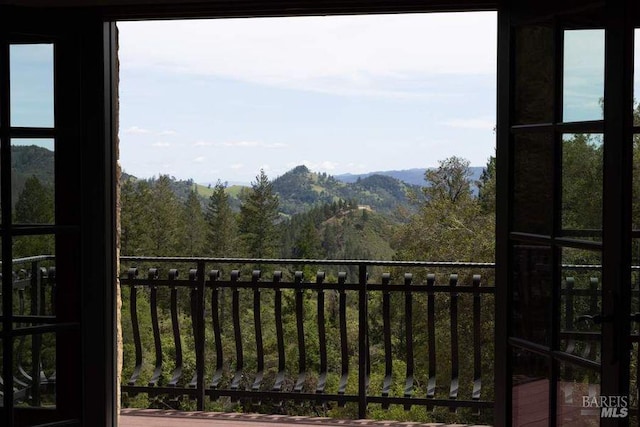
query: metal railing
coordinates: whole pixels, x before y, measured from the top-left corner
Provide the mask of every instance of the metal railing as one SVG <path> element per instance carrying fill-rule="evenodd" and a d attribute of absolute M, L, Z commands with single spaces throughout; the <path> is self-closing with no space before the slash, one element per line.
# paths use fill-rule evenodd
<path fill-rule="evenodd" d="M 131 322 L 130 340 L 135 350 L 135 360 L 128 379 L 123 378 L 122 391 L 134 395 L 138 393 L 195 398 L 198 411 L 205 409 L 205 398 L 216 399 L 225 396 L 235 400 L 332 402 L 336 404 L 357 403 L 359 417 L 365 418 L 368 404 L 377 403 L 385 408 L 392 404 L 447 407 L 453 410 L 464 407 L 476 410 L 493 407 L 492 393 L 483 390 L 483 365 L 494 358 L 484 353 L 493 349 L 493 329 L 489 337 L 483 336 L 482 319 L 493 318 L 493 296 L 495 288 L 486 282 L 493 274 L 494 265 L 481 263 L 233 259 L 121 257 L 122 264 L 130 266 L 121 279 L 123 289 L 129 288 L 128 303 Z M 187 294 L 192 349 L 184 349 L 184 326 L 179 324 L 181 303 Z M 153 360 L 144 360 L 141 328 L 150 328 L 153 335 Z M 173 344 L 169 352 L 162 343 L 163 313 L 166 320 L 170 313 Z M 264 340 L 264 331 L 269 317 L 275 330 L 275 344 L 267 350 Z M 195 368 L 191 378 L 185 378 L 185 352 L 195 353 Z M 382 372 L 382 384 L 372 385 L 372 348 L 376 346 L 376 369 Z M 140 326 L 141 297 L 150 313 L 149 325 Z M 394 364 L 401 364 L 404 372 L 403 384 L 394 383 Z M 295 324 L 295 332 L 285 341 L 287 321 Z M 293 338 L 297 363 L 288 363 Z M 419 334 L 427 340 L 418 347 L 416 327 L 424 328 Z M 310 340 L 318 354 L 315 361 L 310 362 Z M 332 370 L 328 359 L 330 354 L 340 353 Z M 153 365 L 143 382 L 142 373 L 145 365 Z M 254 349 L 250 364 L 247 359 L 249 343 Z M 329 348 L 327 327 L 331 327 L 330 342 L 339 348 Z M 163 356 L 163 349 L 174 356 L 169 362 Z M 309 280 L 302 271 L 316 270 Z M 484 374 L 491 386 L 493 373 Z M 253 327 L 247 324 L 247 317 L 253 316 Z M 339 379 L 329 386 L 331 375 Z M 273 367 L 264 363 L 268 355 Z M 358 337 L 352 336 L 355 323 Z M 225 347 L 225 339 L 233 343 Z M 231 330 L 223 330 L 230 323 Z"/>
<path fill-rule="evenodd" d="M 315 403 L 356 404 L 359 417 L 366 417 L 368 404 L 435 407 L 484 409 L 493 407 L 493 327 L 494 265 L 490 263 L 294 260 L 122 257 L 121 261 L 127 268 L 121 278 L 125 308 L 125 359 L 132 362 L 125 369 L 122 391 L 128 394 L 147 393 L 150 397 L 193 398 L 199 411 L 205 409 L 205 399 L 228 398 L 245 401 L 303 401 Z M 600 327 L 596 324 L 600 298 L 599 265 L 564 265 L 561 291 L 561 351 L 598 362 Z M 14 259 L 13 291 L 15 327 L 27 329 L 32 322 L 55 316 L 56 279 L 53 255 Z M 37 407 L 43 403 L 41 394 L 55 394 L 55 366 L 41 357 L 46 348 L 40 335 L 24 333 L 16 340 L 15 399 Z M 639 334 L 637 328 L 632 331 L 633 357 L 637 360 Z M 640 303 L 640 292 L 634 284 L 632 307 Z"/>
<path fill-rule="evenodd" d="M 16 402 L 22 402 L 35 407 L 46 405 L 48 395 L 54 396 L 56 379 L 55 358 L 43 358 L 42 353 L 47 346 L 43 341 L 43 334 L 27 334 L 28 328 L 34 324 L 42 324 L 43 320 L 55 321 L 56 277 L 56 270 L 53 264 L 55 259 L 54 255 L 42 255 L 37 256 L 14 259 L 12 276 L 14 299 L 13 297 L 15 330 L 22 332 L 15 341 L 14 350 L 15 369 L 14 380 L 14 398 Z M 0 397 L 4 395 L 2 377 L 0 372 Z M 0 303 L 0 318 L 2 315 L 2 308 Z M 0 281 L 3 279 L 0 273 Z M 0 289 L 0 298 L 2 293 Z"/>

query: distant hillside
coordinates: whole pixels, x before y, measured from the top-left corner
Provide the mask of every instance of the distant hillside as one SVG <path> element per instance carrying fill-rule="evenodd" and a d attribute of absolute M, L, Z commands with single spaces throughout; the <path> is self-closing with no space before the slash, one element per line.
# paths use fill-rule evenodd
<path fill-rule="evenodd" d="M 11 151 L 12 177 L 12 203 L 14 206 L 25 185 L 25 181 L 32 176 L 35 176 L 40 182 L 49 187 L 53 187 L 54 181 L 54 152 L 45 148 L 34 145 L 28 146 L 12 146 Z"/>
<path fill-rule="evenodd" d="M 312 172 L 305 166 L 298 166 L 273 180 L 274 191 L 279 194 L 282 213 L 290 215 L 307 211 L 312 207 L 321 204 L 335 202 L 339 200 L 347 200 L 359 205 L 368 205 L 374 210 L 387 214 L 392 213 L 397 207 L 408 204 L 407 194 L 412 186 L 402 182 L 392 177 L 380 175 L 372 175 L 353 183 L 341 182 L 329 174 Z"/>
<path fill-rule="evenodd" d="M 347 183 L 354 183 L 361 179 L 375 175 L 380 175 L 392 177 L 410 185 L 423 186 L 425 185 L 424 176 L 427 169 L 423 168 L 412 168 L 414 169 L 399 170 L 379 171 L 362 174 L 352 174 L 348 173 L 334 176 L 337 180 Z M 484 168 L 480 166 L 470 166 L 471 176 L 471 180 L 475 182 L 475 181 L 479 180 Z"/>
<path fill-rule="evenodd" d="M 390 216 L 378 213 L 365 206 L 355 206 L 343 201 L 316 206 L 304 213 L 296 214 L 282 223 L 282 256 L 286 258 L 356 259 L 392 259 L 396 251 L 391 247 L 392 238 L 398 225 Z"/>
<path fill-rule="evenodd" d="M 375 212 L 392 217 L 400 206 L 411 211 L 414 207 L 409 203 L 408 194 L 424 185 L 424 174 L 427 169 L 413 169 L 398 171 L 385 171 L 356 175 L 351 174 L 335 176 L 310 171 L 306 166 L 300 165 L 278 177 L 272 178 L 273 188 L 279 197 L 281 215 L 287 217 L 308 211 L 317 206 L 346 200 L 352 205 L 366 206 Z M 185 201 L 190 190 L 195 190 L 200 197 L 203 209 L 213 191 L 213 185 L 200 185 L 191 180 L 179 180 L 172 177 L 172 187 L 179 200 Z M 245 187 L 241 185 L 232 185 L 227 187 L 227 193 L 230 197 L 232 209 L 238 212 L 240 205 L 239 195 Z M 471 167 L 473 181 L 479 180 L 483 167 Z M 123 172 L 123 179 L 139 179 Z M 477 193 L 477 186 L 472 189 Z M 152 177 L 146 181 L 154 181 Z"/>

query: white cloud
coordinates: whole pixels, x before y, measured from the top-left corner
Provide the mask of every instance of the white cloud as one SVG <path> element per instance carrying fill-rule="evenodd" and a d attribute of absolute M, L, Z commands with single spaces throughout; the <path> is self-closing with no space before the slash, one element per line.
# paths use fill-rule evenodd
<path fill-rule="evenodd" d="M 150 130 L 138 127 L 139 126 L 132 126 L 122 131 L 126 134 L 142 135 L 143 134 L 149 134 L 153 133 Z"/>
<path fill-rule="evenodd" d="M 201 163 L 205 161 L 207 159 L 203 156 L 199 156 L 193 159 L 193 161 L 197 163 Z"/>
<path fill-rule="evenodd" d="M 138 135 L 147 135 L 168 136 L 172 136 L 177 135 L 177 132 L 173 130 L 169 130 L 155 131 L 150 129 L 142 128 L 138 126 L 131 126 L 123 130 L 123 133 L 127 134 Z"/>
<path fill-rule="evenodd" d="M 132 68 L 164 70 L 176 73 L 222 77 L 274 86 L 351 95 L 415 96 L 412 80 L 419 76 L 442 74 L 470 75 L 495 73 L 496 37 L 496 14 L 492 12 L 480 13 L 418 14 L 351 16 L 168 21 L 120 23 L 120 54 L 123 73 Z"/>
<path fill-rule="evenodd" d="M 487 119 L 452 119 L 445 122 L 444 123 L 446 126 L 465 129 L 488 130 L 492 130 L 495 126 L 495 120 Z"/>
<path fill-rule="evenodd" d="M 157 142 L 150 144 L 154 147 L 170 147 L 171 145 L 170 143 L 166 142 Z"/>
<path fill-rule="evenodd" d="M 235 164 L 231 164 L 230 167 L 231 169 L 236 170 L 242 169 L 244 166 L 245 165 L 241 163 L 237 163 Z"/>
<path fill-rule="evenodd" d="M 313 171 L 332 171 L 336 169 L 339 165 L 339 163 L 333 161 L 327 160 L 316 162 L 311 161 L 307 160 L 302 160 L 298 162 L 290 162 L 286 165 L 290 168 L 300 165 L 304 165 L 308 168 Z"/>
<path fill-rule="evenodd" d="M 219 142 L 205 141 L 199 140 L 192 145 L 197 146 L 208 146 L 221 147 L 244 148 L 283 148 L 287 147 L 287 144 L 281 143 L 266 143 L 259 141 L 231 141 Z"/>

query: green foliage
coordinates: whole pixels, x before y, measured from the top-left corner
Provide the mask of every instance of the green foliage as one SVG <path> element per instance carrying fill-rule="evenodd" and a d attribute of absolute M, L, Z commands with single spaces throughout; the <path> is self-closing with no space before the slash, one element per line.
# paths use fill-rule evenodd
<path fill-rule="evenodd" d="M 387 214 L 393 214 L 399 205 L 407 204 L 409 191 L 417 188 L 389 176 L 373 175 L 360 179 L 354 183 L 344 183 L 325 173 L 321 174 L 311 172 L 306 166 L 298 166 L 272 181 L 274 190 L 279 196 L 281 213 L 292 215 L 307 212 L 314 207 L 332 203 L 339 200 L 352 200 L 357 205 L 368 205 L 377 211 Z"/>
<path fill-rule="evenodd" d="M 181 245 L 184 249 L 183 256 L 200 256 L 204 253 L 205 247 L 205 242 L 207 227 L 202 210 L 200 201 L 195 191 L 191 191 L 188 196 L 187 200 L 184 202 L 183 209 L 182 228 L 180 238 L 182 241 Z"/>
<path fill-rule="evenodd" d="M 120 205 L 121 225 L 120 240 L 121 246 L 120 251 L 122 255 L 146 255 L 151 253 L 152 249 L 151 235 L 148 231 L 149 223 L 147 220 L 147 215 L 151 199 L 151 188 L 146 181 L 135 182 L 132 178 L 121 181 L 120 192 Z"/>
<path fill-rule="evenodd" d="M 411 217 L 406 225 L 400 230 L 394 243 L 398 250 L 397 259 L 408 260 L 493 262 L 494 256 L 494 213 L 483 208 L 481 201 L 472 195 L 469 162 L 456 156 L 442 161 L 437 169 L 425 172 L 426 185 L 422 188 L 421 193 L 414 196 L 414 201 L 419 209 L 419 213 Z"/>
<path fill-rule="evenodd" d="M 576 134 L 563 140 L 562 157 L 563 170 L 562 177 L 562 224 L 564 229 L 602 229 L 602 199 L 603 177 L 603 144 L 600 136 L 585 134 Z"/>
<path fill-rule="evenodd" d="M 237 227 L 235 215 L 232 211 L 225 185 L 218 181 L 215 186 L 209 198 L 205 214 L 205 218 L 207 226 L 207 237 L 205 253 L 211 256 L 218 257 L 228 257 L 237 255 Z"/>
<path fill-rule="evenodd" d="M 15 207 L 14 222 L 28 224 L 50 224 L 54 222 L 54 202 L 53 187 L 43 183 L 34 175 L 26 179 L 24 187 L 17 200 Z"/>
<path fill-rule="evenodd" d="M 496 193 L 496 160 L 495 156 L 491 156 L 489 159 L 487 164 L 481 175 L 478 185 L 479 191 L 478 197 L 483 212 L 487 214 L 491 214 L 495 213 Z"/>
<path fill-rule="evenodd" d="M 25 181 L 23 190 L 20 194 L 15 205 L 14 219 L 14 223 L 31 224 L 49 224 L 54 223 L 54 202 L 53 189 L 50 185 L 43 184 L 36 176 L 32 176 Z M 51 235 L 37 235 L 35 236 L 21 236 L 13 238 L 13 257 L 15 258 L 55 253 L 55 248 L 54 237 Z"/>
<path fill-rule="evenodd" d="M 277 245 L 276 222 L 278 218 L 278 197 L 274 192 L 272 184 L 263 170 L 261 170 L 250 190 L 245 191 L 240 198 L 242 202 L 238 224 L 238 229 L 241 234 L 241 238 L 244 251 L 247 256 L 255 258 L 265 258 L 274 257 L 277 252 Z"/>

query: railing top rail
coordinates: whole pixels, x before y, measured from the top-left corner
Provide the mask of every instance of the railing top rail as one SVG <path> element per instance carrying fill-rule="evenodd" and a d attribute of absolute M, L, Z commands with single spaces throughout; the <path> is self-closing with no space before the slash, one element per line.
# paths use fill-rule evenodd
<path fill-rule="evenodd" d="M 20 263 L 27 263 L 39 261 L 53 260 L 55 259 L 55 255 L 36 255 L 38 256 L 34 256 L 18 258 L 13 259 L 12 262 L 13 264 Z M 2 265 L 2 263 L 0 260 L 0 265 Z"/>
<path fill-rule="evenodd" d="M 234 264 L 300 264 L 323 265 L 338 265 L 343 266 L 350 265 L 354 266 L 361 265 L 375 266 L 422 267 L 445 267 L 468 268 L 485 268 L 490 269 L 495 268 L 495 263 L 459 262 L 414 261 L 374 260 L 337 260 L 333 259 L 329 260 L 311 259 L 268 259 L 246 258 L 224 258 L 202 257 L 159 257 L 137 256 L 123 256 L 119 258 L 123 261 L 136 261 L 143 262 L 148 261 L 163 262 L 204 262 Z"/>

